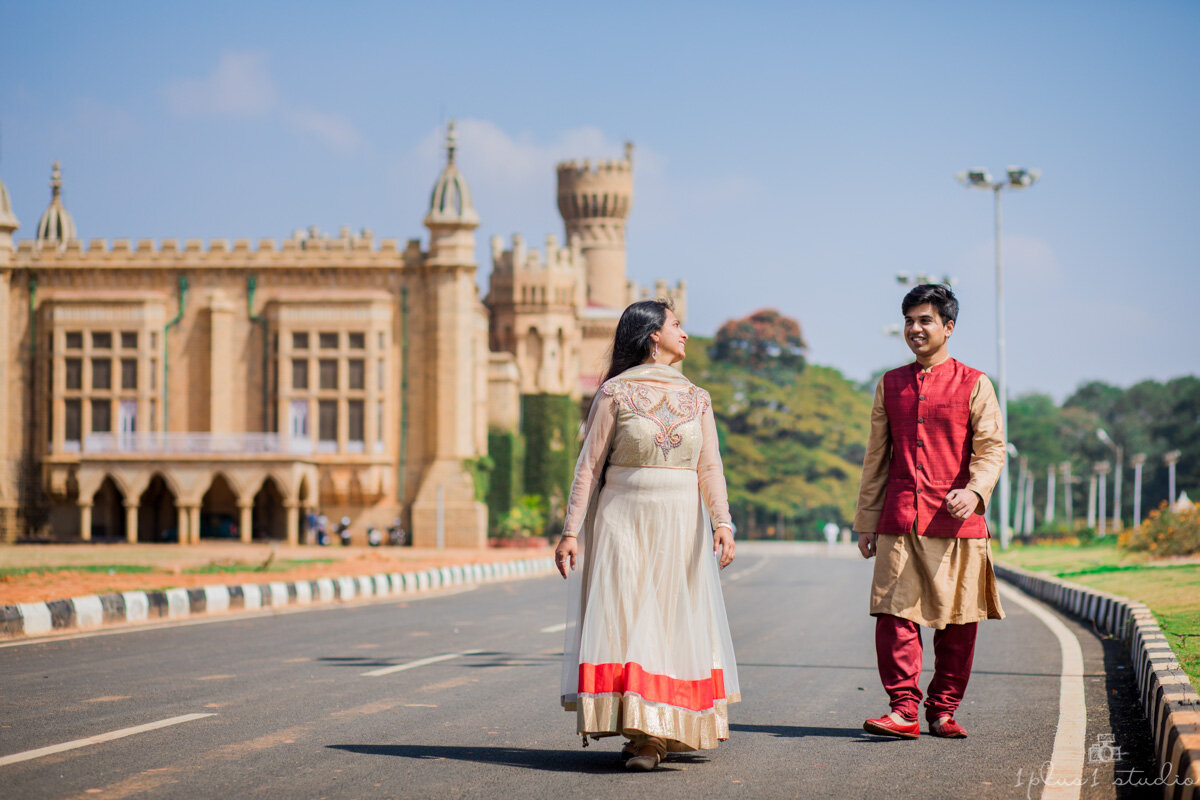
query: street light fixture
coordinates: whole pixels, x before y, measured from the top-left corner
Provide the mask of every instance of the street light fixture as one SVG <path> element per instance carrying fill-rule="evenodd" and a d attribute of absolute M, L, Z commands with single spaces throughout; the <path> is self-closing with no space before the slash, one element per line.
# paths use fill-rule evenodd
<path fill-rule="evenodd" d="M 1123 449 L 1121 445 L 1116 444 L 1103 428 L 1098 428 L 1097 437 L 1105 444 L 1115 451 L 1116 463 L 1114 479 L 1114 492 L 1113 525 L 1114 531 L 1120 530 L 1122 524 L 1121 507 L 1123 462 Z"/>
<path fill-rule="evenodd" d="M 975 168 L 957 173 L 956 178 L 964 187 L 991 190 L 994 196 L 996 290 L 997 325 L 998 389 L 1003 425 L 1003 435 L 1007 442 L 1008 428 L 1006 366 L 1005 350 L 1001 220 L 1001 191 L 1005 189 L 1023 189 L 1031 186 L 1041 177 L 1041 170 L 1010 167 L 1006 170 L 1007 179 L 994 181 L 986 168 Z M 1004 550 L 1008 547 L 1011 535 L 1009 528 L 1009 474 L 1007 458 L 1002 469 L 1000 484 L 1001 492 L 1000 522 L 1001 546 Z"/>

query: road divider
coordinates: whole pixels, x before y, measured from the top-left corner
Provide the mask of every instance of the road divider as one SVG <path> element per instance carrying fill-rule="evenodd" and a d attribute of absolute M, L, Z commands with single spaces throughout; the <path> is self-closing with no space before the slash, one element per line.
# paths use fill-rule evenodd
<path fill-rule="evenodd" d="M 221 585 L 91 595 L 61 600 L 0 606 L 0 640 L 82 631 L 163 620 L 184 619 L 216 614 L 390 597 L 452 587 L 546 576 L 557 572 L 550 556 L 502 562 L 466 564 L 401 573 L 397 572 L 293 582 L 276 581 L 262 584 Z"/>
<path fill-rule="evenodd" d="M 1060 610 L 1092 624 L 1101 633 L 1111 635 L 1127 643 L 1139 690 L 1140 698 L 1153 735 L 1160 774 L 1156 778 L 1166 800 L 1194 800 L 1200 797 L 1200 710 L 1200 695 L 1192 686 L 1149 607 L 1144 604 L 1050 576 L 998 563 L 995 567 L 996 575 Z"/>

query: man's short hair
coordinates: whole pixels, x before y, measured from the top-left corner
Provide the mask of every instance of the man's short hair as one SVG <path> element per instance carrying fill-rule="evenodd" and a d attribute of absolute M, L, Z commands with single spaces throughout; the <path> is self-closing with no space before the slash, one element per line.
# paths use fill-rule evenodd
<path fill-rule="evenodd" d="M 943 284 L 922 284 L 915 287 L 904 296 L 902 303 L 902 314 L 907 314 L 910 309 L 927 303 L 932 305 L 938 312 L 943 323 L 956 321 L 959 305 L 956 297 L 949 287 Z"/>

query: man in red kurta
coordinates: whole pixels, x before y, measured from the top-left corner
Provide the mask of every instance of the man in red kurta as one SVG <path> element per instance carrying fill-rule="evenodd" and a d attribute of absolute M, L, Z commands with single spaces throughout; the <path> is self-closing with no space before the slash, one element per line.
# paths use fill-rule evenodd
<path fill-rule="evenodd" d="M 1004 462 L 1002 418 L 992 385 L 984 374 L 949 357 L 947 345 L 957 320 L 958 302 L 947 286 L 928 284 L 913 288 L 902 301 L 905 340 L 917 361 L 886 373 L 877 385 L 854 525 L 863 557 L 876 558 L 869 611 L 875 617 L 878 670 L 892 707 L 890 714 L 864 722 L 866 732 L 902 738 L 916 738 L 920 731 L 917 715 L 922 696 L 919 683 L 922 662 L 921 625 L 934 628 L 935 672 L 924 705 L 931 735 L 957 739 L 968 735 L 954 718 L 970 677 L 978 620 L 1003 618 L 990 559 L 988 533 L 983 514 Z"/>

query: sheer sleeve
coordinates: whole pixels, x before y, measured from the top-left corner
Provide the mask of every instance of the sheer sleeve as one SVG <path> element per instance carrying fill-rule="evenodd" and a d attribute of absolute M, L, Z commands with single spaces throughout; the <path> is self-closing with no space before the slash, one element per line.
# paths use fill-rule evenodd
<path fill-rule="evenodd" d="M 702 443 L 697 467 L 699 488 L 710 515 L 714 530 L 718 527 L 726 526 L 732 529 L 727 490 L 719 448 L 718 433 L 711 405 L 711 398 L 705 393 L 703 397 L 706 406 L 701 415 Z"/>
<path fill-rule="evenodd" d="M 563 531 L 567 535 L 576 535 L 581 531 L 594 484 L 599 478 L 610 449 L 615 429 L 618 406 L 613 395 L 601 387 L 593 401 L 585 428 L 583 444 L 577 462 L 568 501 Z"/>

